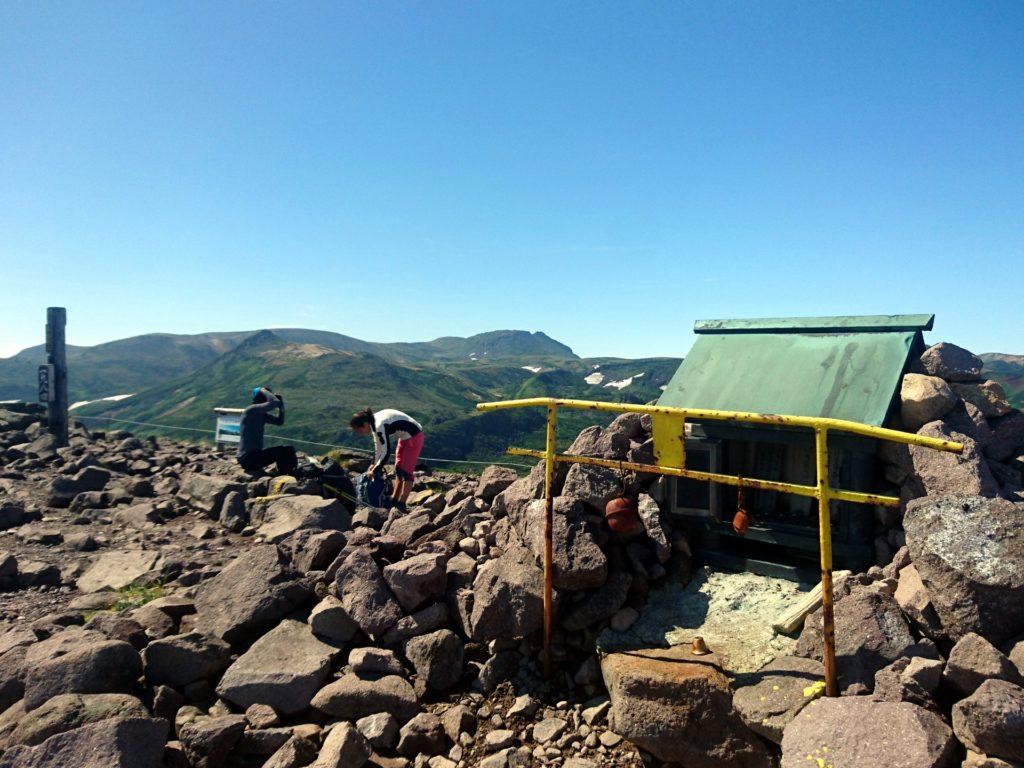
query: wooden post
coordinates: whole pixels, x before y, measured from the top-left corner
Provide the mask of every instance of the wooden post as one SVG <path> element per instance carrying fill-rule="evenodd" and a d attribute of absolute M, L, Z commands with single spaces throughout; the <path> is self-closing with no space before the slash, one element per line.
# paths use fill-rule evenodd
<path fill-rule="evenodd" d="M 556 437 L 556 428 L 557 418 L 555 405 L 548 405 L 545 456 L 545 510 L 543 563 L 544 665 L 545 678 L 550 678 L 552 674 L 551 644 L 554 620 L 553 593 L 553 485 L 555 467 Z"/>
<path fill-rule="evenodd" d="M 53 366 L 53 377 L 49 384 L 52 391 L 47 405 L 49 430 L 57 439 L 58 446 L 62 447 L 68 445 L 68 393 L 65 337 L 66 309 L 62 307 L 49 307 L 47 311 L 46 340 L 46 350 L 49 364 Z"/>
<path fill-rule="evenodd" d="M 819 535 L 821 570 L 822 603 L 823 663 L 825 675 L 826 695 L 835 698 L 839 693 L 836 669 L 835 648 L 835 636 L 830 504 L 831 500 L 831 492 L 829 480 L 829 461 L 827 445 L 827 429 L 818 426 L 815 431 L 819 518 Z"/>

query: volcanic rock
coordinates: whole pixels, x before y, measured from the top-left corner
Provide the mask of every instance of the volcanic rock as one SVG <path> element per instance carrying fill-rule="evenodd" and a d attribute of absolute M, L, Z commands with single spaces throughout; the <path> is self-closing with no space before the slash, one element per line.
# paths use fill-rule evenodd
<path fill-rule="evenodd" d="M 956 748 L 951 730 L 938 715 L 909 703 L 878 702 L 863 696 L 818 699 L 805 708 L 800 716 L 787 725 L 783 735 L 781 768 L 805 768 L 821 758 L 821 763 L 852 768 L 875 768 L 882 764 L 890 768 L 950 768 Z"/>
<path fill-rule="evenodd" d="M 1024 762 L 1024 688 L 1002 680 L 987 680 L 971 696 L 954 705 L 952 714 L 953 728 L 958 738 L 970 749 L 991 756 L 1015 762 Z"/>
<path fill-rule="evenodd" d="M 908 505 L 904 523 L 912 559 L 946 633 L 954 640 L 974 631 L 993 643 L 999 643 L 1024 632 L 1024 522 L 1023 505 L 1005 500 L 965 495 L 918 499 Z"/>
<path fill-rule="evenodd" d="M 220 697 L 242 708 L 258 703 L 268 705 L 284 716 L 296 714 L 306 709 L 314 695 L 329 677 L 331 661 L 338 650 L 321 642 L 314 637 L 308 625 L 301 622 L 286 619 L 270 632 L 262 637 L 227 669 L 216 688 Z"/>
<path fill-rule="evenodd" d="M 335 592 L 347 614 L 367 635 L 376 636 L 381 635 L 401 619 L 404 614 L 397 601 L 385 582 L 380 570 L 368 551 L 364 549 L 356 549 L 349 554 L 338 568 L 334 586 Z"/>
<path fill-rule="evenodd" d="M 237 647 L 255 639 L 281 619 L 308 599 L 309 590 L 286 564 L 281 552 L 274 544 L 254 547 L 241 555 L 216 576 L 201 585 L 195 599 L 195 606 L 198 613 L 196 629 L 218 637 Z"/>
<path fill-rule="evenodd" d="M 204 635 L 198 631 L 154 640 L 143 650 L 143 658 L 146 680 L 153 685 L 169 685 L 180 689 L 199 680 L 214 679 L 231 664 L 231 648 L 227 643 L 217 638 Z"/>
<path fill-rule="evenodd" d="M 766 768 L 771 765 L 771 758 L 759 739 L 746 727 L 733 707 L 729 681 L 711 656 L 693 657 L 688 646 L 664 649 L 647 649 L 607 655 L 602 659 L 601 668 L 611 699 L 610 727 L 613 731 L 662 760 L 678 762 L 690 768 Z"/>
<path fill-rule="evenodd" d="M 824 679 L 824 669 L 819 661 L 797 657 L 779 657 L 751 676 L 747 684 L 737 688 L 733 701 L 734 707 L 750 729 L 777 744 L 781 743 L 784 729 L 814 697 L 815 684 Z"/>

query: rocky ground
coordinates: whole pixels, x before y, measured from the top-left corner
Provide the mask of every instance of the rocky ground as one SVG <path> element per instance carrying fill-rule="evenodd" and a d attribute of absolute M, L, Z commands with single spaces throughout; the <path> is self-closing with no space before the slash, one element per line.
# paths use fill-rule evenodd
<path fill-rule="evenodd" d="M 690 644 L 598 646 L 598 636 L 628 637 L 653 591 L 659 601 L 676 590 L 746 614 L 760 625 L 771 612 L 736 581 L 705 573 L 692 586 L 689 546 L 647 492 L 653 479 L 575 465 L 556 472 L 555 581 L 558 623 L 554 638 L 555 675 L 546 681 L 540 670 L 542 475 L 491 467 L 478 478 L 436 472 L 422 477 L 405 515 L 325 497 L 316 482 L 251 478 L 210 448 L 75 428 L 68 448 L 56 448 L 35 413 L 0 409 L 0 768 L 51 766 L 165 768 L 358 768 L 362 766 L 684 766 L 690 768 L 825 766 L 989 767 L 1024 764 L 1024 511 L 1020 479 L 1024 421 L 980 375 L 978 358 L 950 345 L 936 345 L 903 381 L 902 427 L 965 442 L 963 456 L 886 448 L 887 476 L 907 502 L 896 514 L 879 510 L 879 566 L 846 579 L 837 591 L 836 630 L 842 698 L 821 699 L 821 612 L 809 616 L 798 638 L 750 641 L 739 623 L 708 621 L 746 645 L 738 655 L 758 661 L 742 669 L 726 654 L 693 655 Z M 574 453 L 651 462 L 650 423 L 626 414 L 607 428 L 587 428 L 569 450 Z M 611 532 L 601 514 L 605 502 L 624 491 L 637 495 L 641 523 L 630 536 Z M 788 586 L 774 585 L 769 598 L 790 605 Z"/>

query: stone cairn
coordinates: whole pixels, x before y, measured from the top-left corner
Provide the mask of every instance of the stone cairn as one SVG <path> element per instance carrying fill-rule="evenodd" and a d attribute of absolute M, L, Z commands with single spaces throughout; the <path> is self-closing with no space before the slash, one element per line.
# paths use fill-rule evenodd
<path fill-rule="evenodd" d="M 576 465 L 556 471 L 554 578 L 558 621 L 553 644 L 556 674 L 548 681 L 541 675 L 543 472 L 539 465 L 523 476 L 495 465 L 476 478 L 436 471 L 421 478 L 405 515 L 324 498 L 316 482 L 291 482 L 270 497 L 270 480 L 245 477 L 231 460 L 207 447 L 74 427 L 69 447 L 56 449 L 36 413 L 0 409 L 0 768 L 55 766 L 158 768 L 281 768 L 599 766 L 681 765 L 690 768 L 833 766 L 1014 766 L 1024 760 L 1024 499 L 1021 489 L 1024 418 L 982 374 L 977 357 L 942 343 L 928 350 L 903 383 L 900 427 L 965 443 L 962 456 L 885 447 L 886 478 L 899 488 L 904 508 L 879 515 L 878 566 L 842 581 L 836 592 L 837 658 L 843 697 L 821 699 L 821 612 L 808 616 L 792 656 L 779 657 L 754 674 L 734 675 L 714 655 L 694 656 L 688 646 L 598 654 L 596 636 L 607 627 L 623 632 L 635 621 L 651 588 L 690 577 L 689 546 L 648 492 L 656 478 Z M 651 463 L 650 420 L 629 413 L 578 435 L 570 453 Z M 638 495 L 641 526 L 629 537 L 609 531 L 601 513 L 606 501 L 625 492 Z"/>

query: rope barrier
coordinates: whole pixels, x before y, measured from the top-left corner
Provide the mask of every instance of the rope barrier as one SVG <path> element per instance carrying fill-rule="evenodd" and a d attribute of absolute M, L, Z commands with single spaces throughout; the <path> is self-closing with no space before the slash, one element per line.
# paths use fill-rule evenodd
<path fill-rule="evenodd" d="M 209 434 L 217 434 L 215 430 L 179 426 L 137 421 L 105 416 L 94 416 L 80 415 L 73 417 L 78 420 L 87 420 L 113 422 L 160 429 L 178 430 Z M 290 437 L 286 435 L 266 435 L 266 439 L 311 445 L 328 448 L 345 450 L 373 456 L 374 452 L 342 445 L 325 443 Z M 496 464 L 527 469 L 532 469 L 534 465 L 501 461 L 487 462 L 483 461 L 444 459 L 435 457 L 423 456 L 422 460 L 432 462 L 454 464 L 462 464 L 488 466 Z"/>

